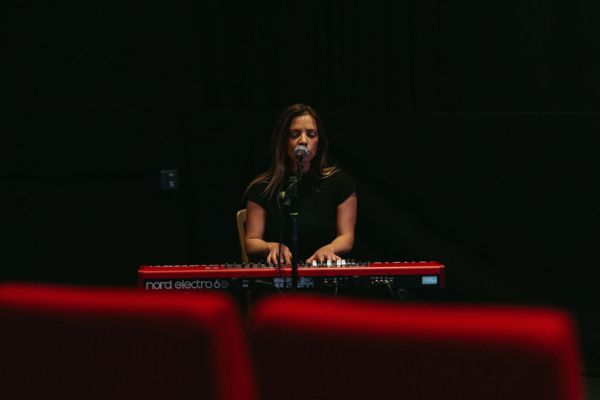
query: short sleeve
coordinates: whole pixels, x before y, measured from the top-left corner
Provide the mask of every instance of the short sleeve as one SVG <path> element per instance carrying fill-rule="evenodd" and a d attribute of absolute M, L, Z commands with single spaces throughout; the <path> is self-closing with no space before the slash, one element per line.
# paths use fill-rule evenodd
<path fill-rule="evenodd" d="M 337 203 L 338 205 L 345 201 L 352 193 L 356 192 L 356 185 L 353 179 L 349 175 L 342 171 L 340 171 L 333 176 L 336 180 L 335 182 L 337 197 Z"/>
<path fill-rule="evenodd" d="M 263 193 L 267 183 L 262 182 L 258 182 L 251 186 L 246 194 L 245 199 L 247 201 L 252 201 L 258 204 L 262 207 L 266 209 L 267 207 L 267 201 Z"/>

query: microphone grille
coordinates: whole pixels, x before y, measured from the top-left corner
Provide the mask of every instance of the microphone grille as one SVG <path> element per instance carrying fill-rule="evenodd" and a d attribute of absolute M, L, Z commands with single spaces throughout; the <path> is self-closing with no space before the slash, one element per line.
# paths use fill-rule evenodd
<path fill-rule="evenodd" d="M 302 145 L 297 145 L 294 150 L 294 153 L 298 156 L 305 156 L 308 154 L 308 150 L 306 146 Z"/>

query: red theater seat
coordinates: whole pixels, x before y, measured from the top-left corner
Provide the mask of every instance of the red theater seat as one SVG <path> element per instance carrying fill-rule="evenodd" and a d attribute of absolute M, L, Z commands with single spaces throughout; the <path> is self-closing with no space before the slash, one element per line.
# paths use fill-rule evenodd
<path fill-rule="evenodd" d="M 578 346 L 571 320 L 564 312 L 550 309 L 500 306 L 426 305 L 373 302 L 345 299 L 289 296 L 267 298 L 255 308 L 252 323 L 253 348 L 260 392 L 265 400 L 278 399 L 349 399 L 456 400 L 580 400 L 581 396 Z"/>
<path fill-rule="evenodd" d="M 160 295 L 128 290 L 75 288 L 38 285 L 0 285 L 0 399 L 226 399 L 255 399 L 254 385 L 245 341 L 236 307 L 229 298 L 217 293 L 206 293 L 194 295 L 164 294 Z"/>

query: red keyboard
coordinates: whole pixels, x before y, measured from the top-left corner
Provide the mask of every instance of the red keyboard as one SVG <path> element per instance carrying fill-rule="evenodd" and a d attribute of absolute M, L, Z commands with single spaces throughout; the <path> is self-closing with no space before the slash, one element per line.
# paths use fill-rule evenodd
<path fill-rule="evenodd" d="M 278 267 L 270 265 L 254 263 L 250 264 L 179 265 L 144 265 L 138 269 L 138 285 L 145 290 L 179 290 L 230 289 L 268 288 L 282 289 L 291 287 L 291 268 L 288 264 Z M 404 262 L 362 262 L 342 261 L 337 263 L 318 265 L 299 265 L 297 289 L 314 289 L 348 287 L 363 287 L 386 286 L 391 289 L 425 287 L 445 287 L 444 265 L 434 261 Z"/>

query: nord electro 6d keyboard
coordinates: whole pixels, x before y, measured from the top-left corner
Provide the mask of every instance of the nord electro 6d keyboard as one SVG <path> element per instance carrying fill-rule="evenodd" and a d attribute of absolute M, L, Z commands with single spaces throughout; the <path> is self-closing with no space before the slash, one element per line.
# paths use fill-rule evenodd
<path fill-rule="evenodd" d="M 145 290 L 180 291 L 193 291 L 210 289 L 235 291 L 248 289 L 259 290 L 282 290 L 286 289 L 326 291 L 351 290 L 362 290 L 372 288 L 380 288 L 396 297 L 404 297 L 407 290 L 417 288 L 439 288 L 445 285 L 444 265 L 438 262 L 427 261 L 413 262 L 342 262 L 317 265 L 299 264 L 297 287 L 292 289 L 291 268 L 288 264 L 278 267 L 259 263 L 243 264 L 191 265 L 144 265 L 138 269 L 138 285 Z"/>

